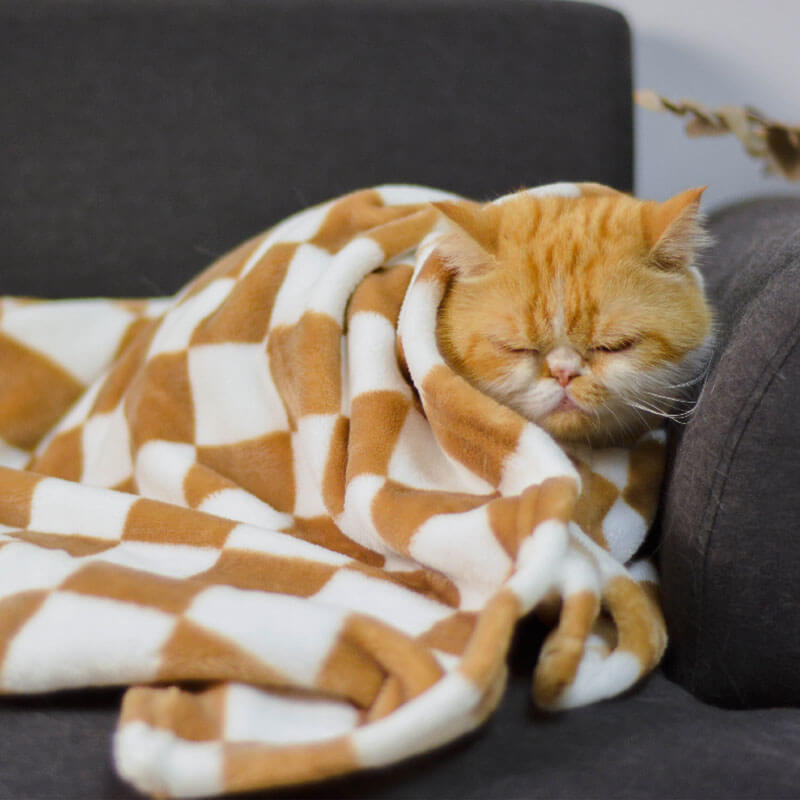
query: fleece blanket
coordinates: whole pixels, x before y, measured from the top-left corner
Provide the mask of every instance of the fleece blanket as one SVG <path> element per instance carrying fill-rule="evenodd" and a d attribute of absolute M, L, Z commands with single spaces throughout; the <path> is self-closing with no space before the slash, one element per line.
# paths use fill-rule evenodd
<path fill-rule="evenodd" d="M 565 453 L 543 430 L 476 390 L 447 366 L 436 346 L 436 313 L 451 276 L 435 245 L 447 222 L 429 202 L 455 196 L 423 187 L 386 186 L 354 193 L 302 212 L 222 257 L 173 298 L 148 301 L 2 299 L 0 316 L 0 692 L 33 693 L 73 687 L 129 684 L 112 750 L 118 772 L 142 791 L 163 796 L 200 796 L 308 781 L 397 761 L 452 740 L 480 724 L 500 701 L 506 674 L 505 657 L 515 622 L 534 608 L 549 609 L 553 629 L 542 648 L 532 685 L 538 704 L 559 709 L 607 698 L 626 689 L 658 662 L 666 640 L 650 566 L 632 560 L 654 515 L 664 453 L 663 432 L 651 432 L 630 448 Z M 533 191 L 580 195 L 581 185 L 557 184 Z"/>

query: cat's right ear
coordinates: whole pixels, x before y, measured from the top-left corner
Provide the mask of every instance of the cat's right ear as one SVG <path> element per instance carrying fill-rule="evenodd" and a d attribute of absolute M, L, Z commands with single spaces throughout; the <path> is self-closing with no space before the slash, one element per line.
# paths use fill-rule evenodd
<path fill-rule="evenodd" d="M 443 201 L 431 203 L 446 219 L 451 230 L 449 235 L 442 236 L 436 250 L 458 274 L 464 277 L 474 277 L 490 269 L 494 264 L 494 259 L 497 247 L 500 211 L 498 207 L 490 205 L 485 206 L 471 201 Z"/>
<path fill-rule="evenodd" d="M 645 204 L 643 210 L 643 223 L 645 236 L 650 249 L 650 259 L 653 264 L 666 271 L 674 271 L 684 268 L 690 264 L 696 253 L 708 244 L 709 240 L 702 225 L 699 214 L 700 198 L 707 187 L 703 186 L 687 190 L 661 203 L 650 202 Z"/>

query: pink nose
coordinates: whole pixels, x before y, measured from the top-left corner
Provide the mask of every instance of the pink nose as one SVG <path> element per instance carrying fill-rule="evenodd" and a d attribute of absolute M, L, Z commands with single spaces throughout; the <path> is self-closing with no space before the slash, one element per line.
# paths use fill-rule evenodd
<path fill-rule="evenodd" d="M 568 367 L 563 367 L 550 370 L 552 375 L 559 383 L 563 388 L 570 382 L 572 378 L 579 374 L 578 371 Z"/>
<path fill-rule="evenodd" d="M 581 358 L 575 350 L 568 346 L 561 346 L 556 348 L 549 353 L 546 358 L 546 362 L 550 373 L 559 383 L 564 388 L 572 378 L 580 374 L 581 368 Z"/>

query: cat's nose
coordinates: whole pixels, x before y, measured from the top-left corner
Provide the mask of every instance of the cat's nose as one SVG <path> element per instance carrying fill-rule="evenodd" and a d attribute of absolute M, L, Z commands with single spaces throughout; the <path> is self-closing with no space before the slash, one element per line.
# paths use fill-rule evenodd
<path fill-rule="evenodd" d="M 565 368 L 566 369 L 551 369 L 551 374 L 559 383 L 564 388 L 573 378 L 579 374 L 577 371 Z"/>
<path fill-rule="evenodd" d="M 564 387 L 576 376 L 580 374 L 581 364 L 581 359 L 578 353 L 567 347 L 562 346 L 556 348 L 549 353 L 546 358 L 546 362 L 551 375 Z"/>

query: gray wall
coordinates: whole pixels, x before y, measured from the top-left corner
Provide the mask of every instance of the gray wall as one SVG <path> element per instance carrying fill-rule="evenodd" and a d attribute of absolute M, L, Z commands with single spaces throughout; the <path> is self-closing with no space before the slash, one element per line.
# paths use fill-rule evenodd
<path fill-rule="evenodd" d="M 633 30 L 635 87 L 650 88 L 676 100 L 686 97 L 711 105 L 750 105 L 779 120 L 800 125 L 800 0 L 605 0 L 605 4 L 624 12 Z M 683 121 L 674 117 L 636 109 L 636 188 L 639 195 L 659 199 L 691 186 L 709 184 L 704 204 L 707 209 L 747 196 L 778 193 L 800 195 L 800 182 L 791 183 L 782 178 L 763 176 L 760 163 L 748 156 L 732 136 L 690 140 L 683 131 Z"/>

